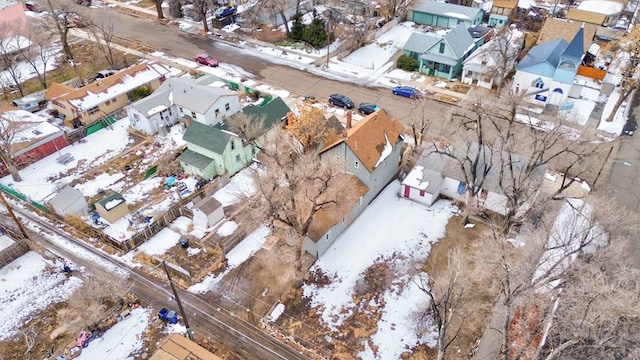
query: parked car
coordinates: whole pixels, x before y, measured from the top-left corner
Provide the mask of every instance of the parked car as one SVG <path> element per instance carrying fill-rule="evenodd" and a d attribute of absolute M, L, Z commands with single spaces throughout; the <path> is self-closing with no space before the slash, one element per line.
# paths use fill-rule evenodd
<path fill-rule="evenodd" d="M 218 65 L 218 60 L 215 58 L 207 54 L 198 54 L 200 55 L 196 55 L 195 60 L 197 63 L 208 66 L 213 67 L 217 67 Z"/>
<path fill-rule="evenodd" d="M 163 321 L 167 322 L 170 324 L 176 324 L 178 321 L 177 313 L 174 311 L 170 310 L 166 308 L 162 308 L 158 313 L 158 318 Z"/>
<path fill-rule="evenodd" d="M 352 109 L 354 108 L 354 104 L 352 100 L 346 96 L 341 94 L 333 94 L 329 96 L 329 100 L 328 101 L 330 105 L 341 107 L 348 109 Z"/>
<path fill-rule="evenodd" d="M 31 1 L 27 1 L 25 4 L 25 8 L 29 11 L 39 13 L 43 11 L 38 7 L 38 5 Z"/>
<path fill-rule="evenodd" d="M 361 103 L 358 107 L 358 111 L 364 115 L 368 115 L 374 112 L 376 112 L 380 110 L 380 108 L 377 104 L 364 102 L 365 103 Z"/>
<path fill-rule="evenodd" d="M 631 120 L 627 121 L 623 128 L 622 132 L 622 136 L 623 135 L 633 136 L 634 132 L 637 130 L 638 126 L 637 122 L 634 120 Z"/>
<path fill-rule="evenodd" d="M 218 8 L 215 12 L 215 18 L 220 19 L 236 14 L 237 10 L 237 6 L 225 6 Z"/>
<path fill-rule="evenodd" d="M 92 334 L 87 331 L 82 331 L 78 334 L 76 342 L 76 346 L 83 348 L 87 346 L 88 344 L 88 339 L 90 336 Z"/>
<path fill-rule="evenodd" d="M 96 79 L 102 79 L 113 75 L 117 72 L 114 70 L 100 70 L 102 71 L 98 71 L 96 75 Z"/>
<path fill-rule="evenodd" d="M 409 86 L 395 86 L 392 91 L 394 95 L 397 95 L 413 99 L 422 97 L 420 91 L 413 87 Z"/>

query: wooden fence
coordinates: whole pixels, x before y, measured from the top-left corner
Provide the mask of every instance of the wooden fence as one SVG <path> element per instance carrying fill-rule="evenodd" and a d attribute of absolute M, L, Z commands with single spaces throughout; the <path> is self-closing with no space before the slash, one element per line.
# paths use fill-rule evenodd
<path fill-rule="evenodd" d="M 15 241 L 14 243 L 0 251 L 0 269 L 26 253 L 31 249 L 29 247 L 22 235 L 10 228 L 6 227 L 1 228 L 4 233 Z"/>

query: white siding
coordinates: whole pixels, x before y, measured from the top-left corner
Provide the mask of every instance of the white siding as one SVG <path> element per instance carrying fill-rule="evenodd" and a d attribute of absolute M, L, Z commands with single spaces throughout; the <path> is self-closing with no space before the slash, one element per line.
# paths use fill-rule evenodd
<path fill-rule="evenodd" d="M 512 85 L 512 90 L 521 93 L 525 91 L 529 94 L 542 90 L 533 86 L 532 87 L 532 82 L 538 78 L 542 79 L 544 83 L 544 89 L 549 89 L 551 85 L 552 81 L 551 77 L 542 76 L 521 71 L 517 71 L 514 77 Z M 543 105 L 546 102 L 540 101 L 535 99 L 535 95 L 529 95 L 525 96 L 525 100 L 537 104 Z M 546 91 L 538 94 L 549 97 L 548 91 Z"/>

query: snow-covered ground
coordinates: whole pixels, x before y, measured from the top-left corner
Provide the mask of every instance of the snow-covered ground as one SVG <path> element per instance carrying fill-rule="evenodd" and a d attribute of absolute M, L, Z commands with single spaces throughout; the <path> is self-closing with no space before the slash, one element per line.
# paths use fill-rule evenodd
<path fill-rule="evenodd" d="M 67 277 L 62 271 L 62 263 L 55 263 L 45 259 L 38 254 L 31 251 L 0 269 L 0 302 L 4 319 L 0 324 L 0 341 L 8 339 L 16 335 L 25 321 L 38 312 L 45 310 L 49 305 L 66 300 L 78 288 L 82 285 L 82 281 L 77 277 Z"/>
<path fill-rule="evenodd" d="M 357 283 L 361 280 L 366 269 L 378 262 L 387 262 L 396 274 L 393 284 L 382 296 L 385 303 L 381 319 L 378 323 L 378 331 L 370 338 L 379 349 L 376 357 L 369 347 L 358 355 L 364 359 L 398 359 L 403 351 L 420 343 L 425 343 L 433 347 L 433 333 L 418 334 L 418 325 L 415 317 L 416 311 L 427 306 L 427 297 L 418 288 L 414 281 L 418 281 L 417 276 L 409 275 L 419 271 L 419 265 L 425 261 L 432 245 L 445 235 L 445 229 L 450 217 L 459 210 L 449 202 L 442 200 L 429 207 L 399 197 L 400 183 L 394 180 L 361 215 L 336 241 L 333 245 L 316 263 L 311 270 L 321 269 L 332 281 L 329 285 L 322 286 L 310 285 L 304 287 L 304 296 L 309 298 L 327 326 L 336 331 L 344 320 L 356 311 L 353 297 Z"/>

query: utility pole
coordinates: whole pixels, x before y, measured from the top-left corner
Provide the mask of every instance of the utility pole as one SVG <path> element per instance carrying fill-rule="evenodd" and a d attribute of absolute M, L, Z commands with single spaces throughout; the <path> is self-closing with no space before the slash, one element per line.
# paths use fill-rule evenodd
<path fill-rule="evenodd" d="M 0 193 L 0 199 L 6 208 L 10 217 L 11 217 L 18 227 L 22 235 L 25 239 L 29 239 L 29 237 L 27 233 L 19 219 L 18 219 L 13 211 L 12 207 L 10 205 L 7 201 L 2 192 L 1 190 Z"/>
<path fill-rule="evenodd" d="M 177 291 L 173 283 L 165 261 L 163 261 L 162 264 L 167 276 L 172 290 L 178 306 L 179 311 L 184 321 L 185 326 L 187 331 L 187 335 L 190 340 L 194 341 L 192 330 L 191 330 L 185 313 Z"/>

